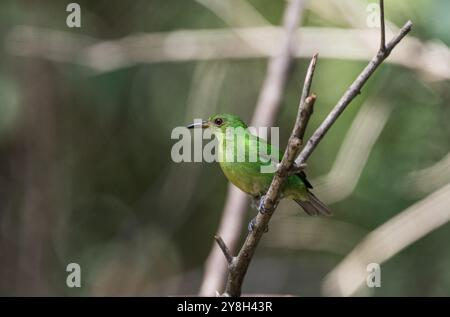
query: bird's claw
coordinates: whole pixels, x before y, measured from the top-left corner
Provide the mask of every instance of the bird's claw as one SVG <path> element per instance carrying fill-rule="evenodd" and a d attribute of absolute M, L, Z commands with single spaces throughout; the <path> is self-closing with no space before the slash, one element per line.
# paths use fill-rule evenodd
<path fill-rule="evenodd" d="M 259 201 L 258 210 L 261 214 L 265 214 L 272 211 L 269 211 L 271 210 L 265 208 L 265 196 L 261 196 L 260 200 Z M 277 207 L 278 203 L 274 205 L 272 210 L 273 210 Z"/>
<path fill-rule="evenodd" d="M 256 224 L 256 218 L 254 218 L 249 222 L 248 226 L 248 230 L 249 232 L 253 232 Z M 267 225 L 264 230 L 264 233 L 267 233 L 269 230 Z"/>
<path fill-rule="evenodd" d="M 258 211 L 259 212 L 262 214 L 264 214 L 268 212 L 268 211 L 265 207 L 265 196 L 261 196 L 260 201 L 259 199 Z"/>
<path fill-rule="evenodd" d="M 248 230 L 249 232 L 253 232 L 254 231 L 254 227 L 256 223 L 256 219 L 255 218 L 251 219 L 251 220 L 248 225 Z"/>

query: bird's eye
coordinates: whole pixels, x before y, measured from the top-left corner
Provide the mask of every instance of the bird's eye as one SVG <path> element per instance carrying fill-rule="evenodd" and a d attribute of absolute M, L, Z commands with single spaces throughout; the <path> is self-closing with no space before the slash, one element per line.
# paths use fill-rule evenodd
<path fill-rule="evenodd" d="M 223 119 L 219 118 L 216 118 L 214 121 L 215 125 L 219 126 L 223 124 Z"/>

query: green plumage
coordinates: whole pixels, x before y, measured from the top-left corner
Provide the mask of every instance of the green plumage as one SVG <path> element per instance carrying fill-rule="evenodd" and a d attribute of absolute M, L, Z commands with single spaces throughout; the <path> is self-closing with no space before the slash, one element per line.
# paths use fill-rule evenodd
<path fill-rule="evenodd" d="M 265 194 L 269 187 L 273 177 L 273 173 L 262 173 L 261 168 L 270 164 L 275 168 L 275 164 L 281 161 L 282 155 L 280 151 L 274 148 L 264 140 L 252 134 L 248 131 L 247 126 L 239 117 L 228 114 L 219 114 L 209 118 L 209 119 L 201 125 L 206 128 L 211 128 L 219 143 L 219 148 L 218 155 L 221 168 L 227 179 L 237 187 L 246 193 L 256 198 Z M 330 214 L 329 208 L 321 202 L 310 192 L 309 188 L 312 188 L 305 175 L 303 173 L 295 175 L 289 176 L 284 185 L 281 192 L 281 197 L 295 200 L 309 214 Z M 240 132 L 238 133 L 227 133 L 231 130 Z M 270 160 L 271 157 L 277 159 L 277 161 Z"/>

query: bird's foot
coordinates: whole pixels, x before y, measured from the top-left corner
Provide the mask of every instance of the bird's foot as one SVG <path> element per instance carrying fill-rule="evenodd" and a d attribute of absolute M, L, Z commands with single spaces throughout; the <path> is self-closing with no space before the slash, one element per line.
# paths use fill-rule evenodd
<path fill-rule="evenodd" d="M 264 195 L 260 197 L 259 201 L 258 210 L 261 214 L 265 214 L 271 211 L 265 208 L 265 195 Z M 278 204 L 279 203 L 275 204 L 272 210 L 275 210 Z"/>
<path fill-rule="evenodd" d="M 258 209 L 257 207 L 259 213 L 264 214 L 268 212 L 268 211 L 265 207 L 265 195 L 264 195 L 260 197 L 259 202 Z"/>
<path fill-rule="evenodd" d="M 256 223 L 256 219 L 255 218 L 251 219 L 251 220 L 248 225 L 248 230 L 249 232 L 253 232 L 254 231 L 254 227 Z"/>
<path fill-rule="evenodd" d="M 249 232 L 253 232 L 256 224 L 256 217 L 254 218 L 249 222 L 248 226 L 248 230 Z M 269 230 L 268 226 L 266 226 L 264 230 L 264 233 L 267 233 Z"/>

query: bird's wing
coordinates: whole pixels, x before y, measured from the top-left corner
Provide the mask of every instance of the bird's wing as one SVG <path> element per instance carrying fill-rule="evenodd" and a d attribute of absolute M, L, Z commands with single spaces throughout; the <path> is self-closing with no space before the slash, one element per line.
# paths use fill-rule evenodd
<path fill-rule="evenodd" d="M 294 175 L 298 176 L 301 179 L 307 188 L 312 189 L 313 189 L 313 188 L 312 184 L 308 181 L 307 177 L 304 171 L 300 171 L 300 172 Z"/>
<path fill-rule="evenodd" d="M 255 136 L 251 134 L 251 138 L 253 138 L 253 141 L 256 141 L 258 145 L 258 154 L 260 159 L 265 162 L 274 161 L 273 163 L 279 163 L 281 160 L 283 154 L 280 152 L 278 148 L 274 147 L 264 139 L 257 136 Z"/>
<path fill-rule="evenodd" d="M 281 161 L 283 154 L 280 150 L 275 147 L 271 147 L 273 146 L 265 140 L 257 136 L 251 135 L 252 137 L 256 138 L 257 141 L 259 145 L 259 155 L 263 160 L 268 161 L 275 158 L 278 159 L 277 163 Z M 307 177 L 304 171 L 300 171 L 300 172 L 294 175 L 298 176 L 300 178 L 307 188 L 312 189 L 314 189 L 312 185 L 307 178 Z"/>

